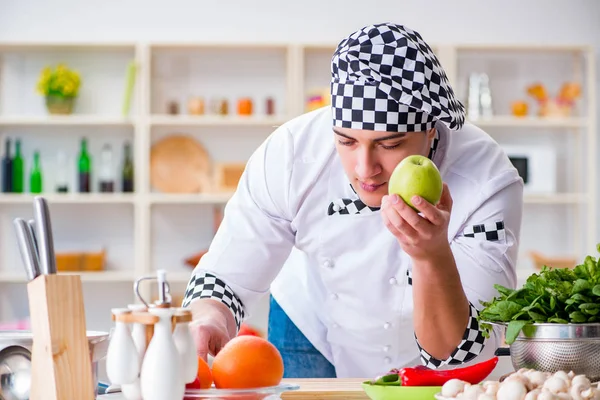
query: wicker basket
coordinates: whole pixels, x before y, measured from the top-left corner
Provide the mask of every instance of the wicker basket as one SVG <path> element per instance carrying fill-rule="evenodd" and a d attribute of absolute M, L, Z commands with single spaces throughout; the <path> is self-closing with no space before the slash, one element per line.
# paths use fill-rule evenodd
<path fill-rule="evenodd" d="M 533 262 L 536 269 L 541 270 L 545 266 L 557 269 L 566 268 L 573 269 L 577 264 L 577 259 L 569 257 L 547 257 L 538 252 L 532 251 L 529 254 Z"/>
<path fill-rule="evenodd" d="M 105 250 L 98 252 L 71 252 L 57 253 L 56 257 L 57 271 L 64 272 L 96 272 L 104 270 L 105 258 Z"/>

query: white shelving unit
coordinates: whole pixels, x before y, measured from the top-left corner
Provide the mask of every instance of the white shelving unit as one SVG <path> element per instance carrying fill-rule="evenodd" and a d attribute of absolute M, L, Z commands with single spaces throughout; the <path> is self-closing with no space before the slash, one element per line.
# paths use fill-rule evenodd
<path fill-rule="evenodd" d="M 158 268 L 166 269 L 176 292 L 180 294 L 192 270 L 182 260 L 208 247 L 213 235 L 213 207 L 223 207 L 232 193 L 165 194 L 155 191 L 150 184 L 149 160 L 151 147 L 156 140 L 175 133 L 190 135 L 204 145 L 214 161 L 243 162 L 276 127 L 305 111 L 305 100 L 310 92 L 329 89 L 330 60 L 335 44 L 263 44 L 175 43 L 90 44 L 50 43 L 0 43 L 0 139 L 3 145 L 5 137 L 22 138 L 27 176 L 34 146 L 41 150 L 46 189 L 51 189 L 54 152 L 61 147 L 76 156 L 80 137 L 88 137 L 93 160 L 97 159 L 101 144 L 112 143 L 119 161 L 122 157 L 121 148 L 126 139 L 133 143 L 136 182 L 135 193 L 44 194 L 49 200 L 54 219 L 57 249 L 77 243 L 106 246 L 108 258 L 106 271 L 81 275 L 85 286 L 99 303 L 93 306 L 94 315 L 88 315 L 88 324 L 94 329 L 109 329 L 111 308 L 135 301 L 131 284 L 136 277 L 151 274 Z M 527 193 L 525 201 L 519 280 L 524 280 L 533 270 L 527 264 L 527 251 L 531 248 L 572 254 L 579 259 L 593 250 L 596 241 L 597 201 L 595 182 L 596 123 L 594 89 L 594 52 L 586 47 L 497 46 L 466 46 L 458 44 L 434 47 L 460 98 L 466 103 L 467 74 L 474 71 L 487 72 L 491 78 L 496 115 L 491 118 L 473 121 L 502 143 L 522 140 L 541 141 L 551 137 L 568 157 L 569 169 L 562 174 L 558 193 Z M 25 278 L 12 228 L 12 219 L 17 216 L 32 218 L 32 194 L 0 194 L 0 304 L 0 321 L 23 318 L 24 307 L 7 307 L 10 302 L 26 302 L 24 283 Z M 567 70 L 570 78 L 582 84 L 584 95 L 576 114 L 568 118 L 511 117 L 508 112 L 509 102 L 525 95 L 525 85 L 540 79 L 552 89 L 563 81 Z M 75 115 L 70 116 L 47 116 L 42 98 L 33 91 L 42 66 L 64 61 L 81 72 L 83 84 Z M 138 68 L 130 115 L 123 117 L 121 112 L 127 64 L 134 59 Z M 188 116 L 186 102 L 192 95 L 205 98 L 207 115 Z M 244 95 L 254 99 L 254 116 L 236 116 L 235 101 Z M 229 116 L 215 115 L 210 112 L 211 99 L 224 96 L 229 102 Z M 275 114 L 266 116 L 264 101 L 269 97 L 275 100 Z M 543 61 L 562 60 L 551 64 L 562 79 L 545 75 L 549 70 Z M 178 101 L 180 114 L 169 115 L 167 103 Z M 568 231 L 553 232 L 553 226 L 568 226 Z"/>

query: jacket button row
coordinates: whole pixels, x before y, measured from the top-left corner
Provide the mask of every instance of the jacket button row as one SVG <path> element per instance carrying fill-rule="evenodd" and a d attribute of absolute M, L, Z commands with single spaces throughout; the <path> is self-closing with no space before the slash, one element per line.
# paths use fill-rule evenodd
<path fill-rule="evenodd" d="M 332 268 L 333 266 L 333 262 L 330 260 L 325 260 L 323 263 L 323 267 L 328 268 Z"/>
<path fill-rule="evenodd" d="M 397 279 L 393 277 L 389 279 L 389 284 L 392 285 L 396 285 L 397 283 Z"/>

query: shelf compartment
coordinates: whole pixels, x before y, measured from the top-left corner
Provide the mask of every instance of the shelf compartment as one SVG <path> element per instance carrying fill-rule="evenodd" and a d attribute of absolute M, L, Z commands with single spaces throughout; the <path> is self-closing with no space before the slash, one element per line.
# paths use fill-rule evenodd
<path fill-rule="evenodd" d="M 274 115 L 288 115 L 288 67 L 288 46 L 282 45 L 205 45 L 192 43 L 175 45 L 163 44 L 150 45 L 150 109 L 152 114 L 162 114 L 191 115 L 188 111 L 188 101 L 195 96 L 204 100 L 204 116 L 221 115 L 215 111 L 214 103 L 221 99 L 226 99 L 228 104 L 227 116 L 238 116 L 237 107 L 238 99 L 248 97 L 253 101 L 253 116 L 267 116 L 266 102 L 269 97 L 274 100 Z M 177 103 L 177 113 L 169 111 L 171 102 Z"/>
<path fill-rule="evenodd" d="M 530 117 L 526 117 L 520 118 L 507 115 L 505 116 L 497 116 L 489 118 L 480 118 L 473 120 L 469 120 L 469 122 L 481 128 L 493 128 L 497 127 L 508 128 L 581 128 L 587 127 L 589 122 L 588 119 L 575 117 L 567 118 L 552 118 Z"/>
<path fill-rule="evenodd" d="M 585 193 L 556 193 L 554 194 L 524 194 L 524 203 L 533 204 L 586 204 L 589 198 Z"/>
<path fill-rule="evenodd" d="M 136 278 L 133 272 L 129 271 L 102 271 L 100 272 L 60 272 L 59 275 L 80 275 L 83 282 L 133 282 Z M 0 283 L 18 283 L 27 282 L 27 281 L 24 269 L 22 273 L 12 272 L 6 272 L 0 273 Z"/>
<path fill-rule="evenodd" d="M 155 205 L 165 205 L 188 204 L 224 204 L 228 202 L 232 195 L 232 193 L 200 193 L 198 194 L 152 194 L 150 197 L 150 204 Z"/>
<path fill-rule="evenodd" d="M 53 116 L 17 115 L 12 116 L 0 116 L 0 127 L 17 127 L 21 126 L 25 127 L 36 126 L 79 126 L 120 127 L 132 127 L 135 122 L 133 119 L 107 116 L 85 115 Z"/>
<path fill-rule="evenodd" d="M 56 204 L 134 204 L 136 200 L 135 194 L 121 193 L 67 193 L 63 194 L 59 193 L 50 193 L 32 194 L 26 193 L 22 194 L 2 193 L 0 196 L 0 204 L 33 204 L 33 200 L 35 196 L 43 196 L 49 203 Z"/>
<path fill-rule="evenodd" d="M 196 126 L 261 126 L 274 128 L 281 125 L 286 122 L 286 117 L 256 116 L 241 116 L 233 115 L 229 116 L 209 115 L 198 116 L 184 115 L 153 115 L 150 119 L 151 126 L 162 127 L 187 126 L 191 127 Z"/>
<path fill-rule="evenodd" d="M 81 78 L 81 86 L 76 102 L 73 116 L 85 116 L 91 114 L 105 116 L 121 116 L 128 65 L 136 56 L 136 46 L 127 44 L 122 45 L 110 44 L 103 45 L 81 44 L 33 44 L 0 44 L 0 104 L 0 116 L 34 116 L 44 117 L 48 115 L 43 97 L 36 90 L 40 74 L 44 67 L 65 63 L 68 67 L 77 71 Z M 135 90 L 131 100 L 131 112 L 135 113 L 137 109 L 137 98 Z M 135 85 L 139 85 L 138 79 Z"/>

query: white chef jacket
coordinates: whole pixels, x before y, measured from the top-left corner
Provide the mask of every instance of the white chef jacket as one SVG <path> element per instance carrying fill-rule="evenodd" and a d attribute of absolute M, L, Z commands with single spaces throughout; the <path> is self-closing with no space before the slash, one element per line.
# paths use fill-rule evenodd
<path fill-rule="evenodd" d="M 252 314 L 259 299 L 270 292 L 307 339 L 335 366 L 337 377 L 373 377 L 395 368 L 419 364 L 421 355 L 414 333 L 412 287 L 408 280 L 412 267 L 411 259 L 384 225 L 379 211 L 355 214 L 327 213 L 329 205 L 340 198 L 358 199 L 343 169 L 335 148 L 330 107 L 326 107 L 298 117 L 277 128 L 251 156 L 235 193 L 226 206 L 222 223 L 209 249 L 195 269 L 190 285 L 194 285 L 194 277 L 208 272 L 224 281 L 240 300 L 246 315 Z M 469 123 L 457 131 L 450 131 L 441 123 L 437 123 L 439 139 L 433 159 L 450 191 L 453 201 L 448 237 L 466 295 L 473 306 L 481 309 L 480 300 L 490 301 L 497 293 L 493 287 L 496 283 L 512 288 L 516 286 L 516 265 L 522 213 L 523 181 L 498 144 L 482 130 Z M 479 354 L 467 364 L 479 362 L 492 356 L 502 338 L 495 330 Z"/>

